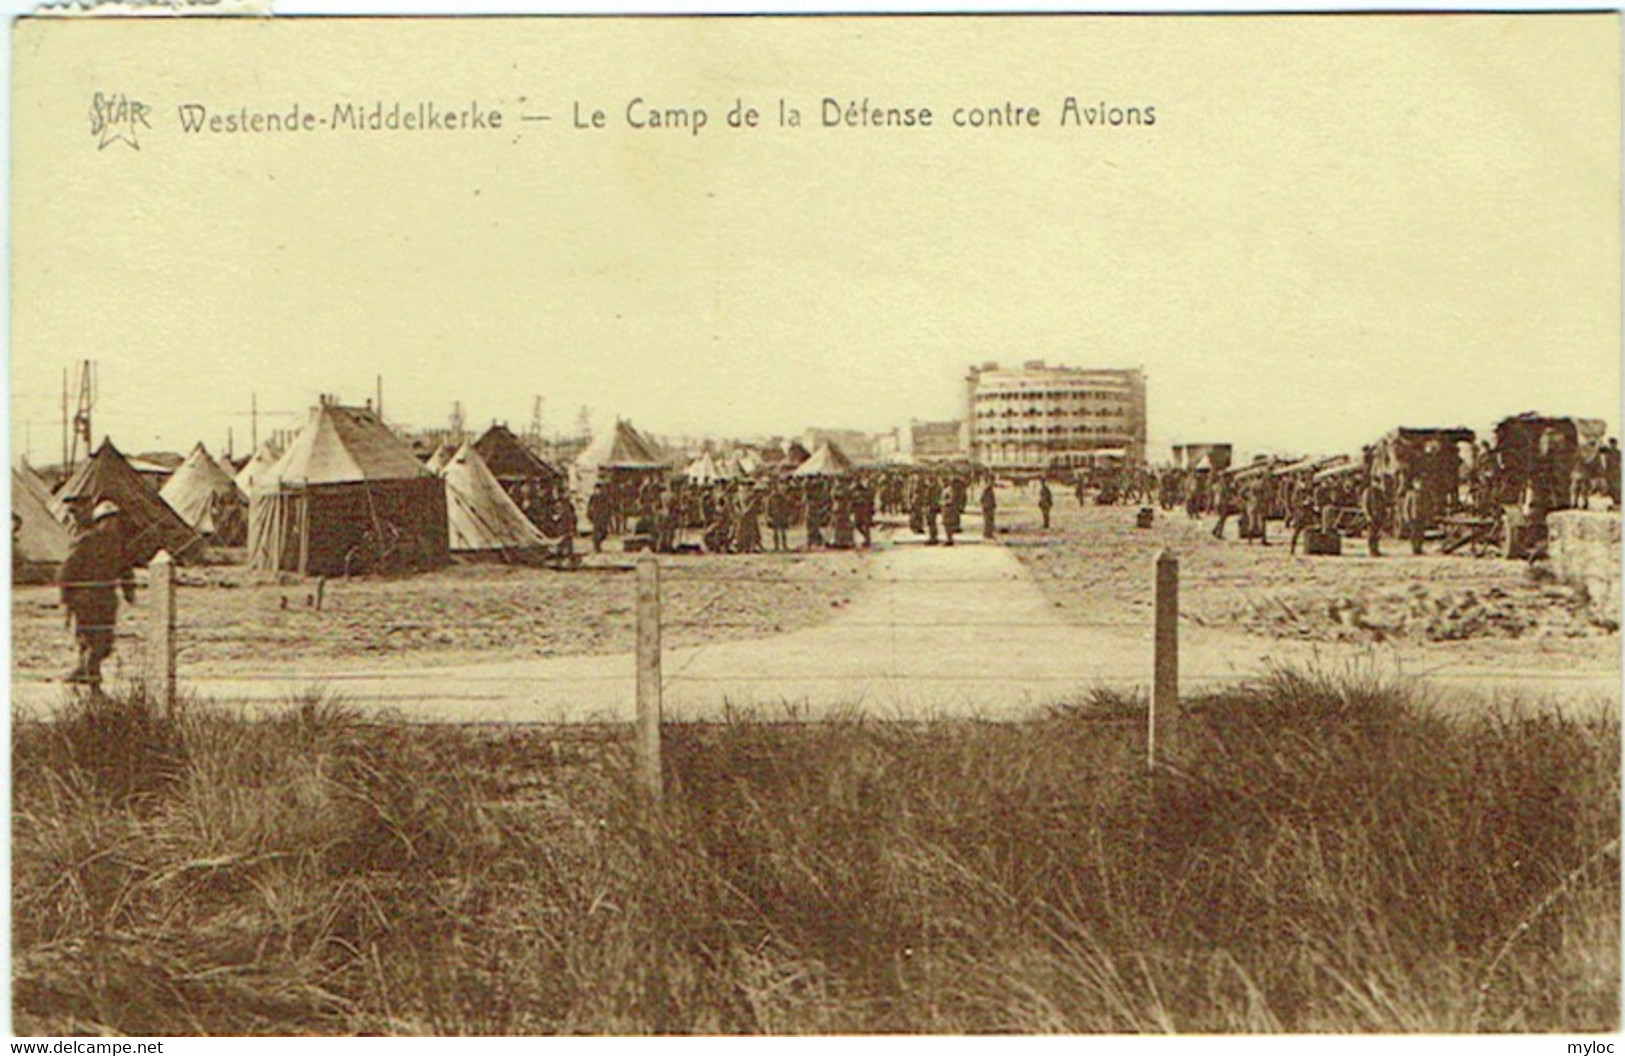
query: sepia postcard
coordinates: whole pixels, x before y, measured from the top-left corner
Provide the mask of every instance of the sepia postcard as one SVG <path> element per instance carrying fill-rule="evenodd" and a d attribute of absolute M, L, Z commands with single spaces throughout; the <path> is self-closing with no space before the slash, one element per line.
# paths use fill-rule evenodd
<path fill-rule="evenodd" d="M 192 1036 L 1165 1035 L 1530 1036 L 1579 1056 L 1611 1053 L 1620 1030 L 1621 16 L 1597 13 L 764 15 L 452 17 L 17 17 L 10 28 L 11 1030 L 34 1037 L 130 1036 L 129 1054 Z"/>

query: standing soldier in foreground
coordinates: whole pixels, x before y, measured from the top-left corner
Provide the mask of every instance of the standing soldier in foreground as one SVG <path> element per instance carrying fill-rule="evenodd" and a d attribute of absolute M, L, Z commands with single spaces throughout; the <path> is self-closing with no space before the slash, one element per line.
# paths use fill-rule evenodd
<path fill-rule="evenodd" d="M 872 533 L 876 510 L 876 499 L 873 487 L 866 481 L 860 478 L 854 488 L 853 509 L 855 527 L 863 542 L 863 546 L 866 550 L 872 547 Z"/>
<path fill-rule="evenodd" d="M 1399 519 L 1400 527 L 1409 541 L 1413 555 L 1420 555 L 1423 551 L 1423 542 L 1426 519 L 1424 513 L 1424 497 L 1421 478 L 1412 476 L 1403 486 Z"/>
<path fill-rule="evenodd" d="M 126 603 L 134 604 L 133 565 L 126 550 L 121 509 L 112 501 L 102 501 L 93 508 L 90 530 L 75 539 L 58 573 L 62 603 L 71 615 L 79 654 L 78 663 L 66 681 L 100 687 L 102 663 L 113 651 L 120 590 Z"/>
<path fill-rule="evenodd" d="M 991 475 L 987 479 L 980 497 L 980 504 L 983 522 L 983 538 L 989 540 L 995 540 L 997 503 L 993 485 L 993 479 Z"/>
<path fill-rule="evenodd" d="M 1361 494 L 1361 505 L 1368 524 L 1368 549 L 1371 556 L 1381 556 L 1380 549 L 1381 536 L 1387 525 L 1387 497 L 1381 483 L 1380 479 L 1373 475 L 1368 475 Z"/>
<path fill-rule="evenodd" d="M 771 486 L 766 502 L 766 513 L 773 537 L 773 548 L 775 552 L 781 552 L 789 549 L 788 538 L 788 531 L 792 518 L 791 502 L 784 485 L 775 481 Z"/>
<path fill-rule="evenodd" d="M 1048 531 L 1051 521 L 1051 513 L 1054 503 L 1053 495 L 1048 483 L 1047 479 L 1041 477 L 1038 501 L 1039 508 L 1041 513 L 1043 528 Z"/>
<path fill-rule="evenodd" d="M 594 553 L 601 553 L 603 544 L 610 531 L 614 516 L 614 503 L 609 490 L 601 480 L 596 484 L 588 502 L 588 518 L 592 528 L 592 544 Z"/>
<path fill-rule="evenodd" d="M 1267 538 L 1267 524 L 1269 512 L 1271 484 L 1267 473 L 1254 479 L 1247 487 L 1245 494 L 1245 523 L 1248 531 L 1244 532 L 1250 545 L 1255 538 L 1263 546 L 1269 546 Z"/>

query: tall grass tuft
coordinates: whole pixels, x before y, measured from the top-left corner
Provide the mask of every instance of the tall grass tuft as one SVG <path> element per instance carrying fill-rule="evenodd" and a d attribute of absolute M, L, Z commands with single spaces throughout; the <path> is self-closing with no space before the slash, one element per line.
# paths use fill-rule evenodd
<path fill-rule="evenodd" d="M 1398 684 L 1360 671 L 1278 670 L 1260 681 L 1189 701 L 1189 756 L 1178 769 L 1144 769 L 1144 696 L 1101 692 L 1023 723 L 735 720 L 666 728 L 667 804 L 658 812 L 636 798 L 624 730 L 415 727 L 374 722 L 337 703 L 311 699 L 275 718 L 252 720 L 194 707 L 163 715 L 138 699 L 14 728 L 13 999 L 17 1030 L 42 1033 L 861 1033 L 1614 1031 L 1619 1027 L 1618 717 L 1584 720 L 1528 710 L 1455 715 Z"/>

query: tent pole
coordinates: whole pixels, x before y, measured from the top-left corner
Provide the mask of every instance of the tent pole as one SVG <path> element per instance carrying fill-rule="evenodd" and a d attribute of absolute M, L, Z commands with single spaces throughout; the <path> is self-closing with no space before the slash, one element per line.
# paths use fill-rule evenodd
<path fill-rule="evenodd" d="M 307 491 L 302 497 L 299 509 L 299 523 L 300 543 L 298 571 L 301 577 L 307 575 L 308 571 L 309 529 L 309 499 Z"/>

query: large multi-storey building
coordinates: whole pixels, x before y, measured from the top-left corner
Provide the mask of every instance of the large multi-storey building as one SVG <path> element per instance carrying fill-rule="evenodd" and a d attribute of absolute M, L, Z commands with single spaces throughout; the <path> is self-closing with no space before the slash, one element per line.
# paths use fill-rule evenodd
<path fill-rule="evenodd" d="M 966 447 L 973 459 L 997 471 L 1033 472 L 1076 467 L 1114 456 L 1131 463 L 1144 463 L 1147 435 L 1145 374 L 1140 369 L 1085 369 L 1046 364 L 1043 360 L 1029 360 L 1018 368 L 1005 369 L 992 362 L 970 369 L 965 379 Z"/>

